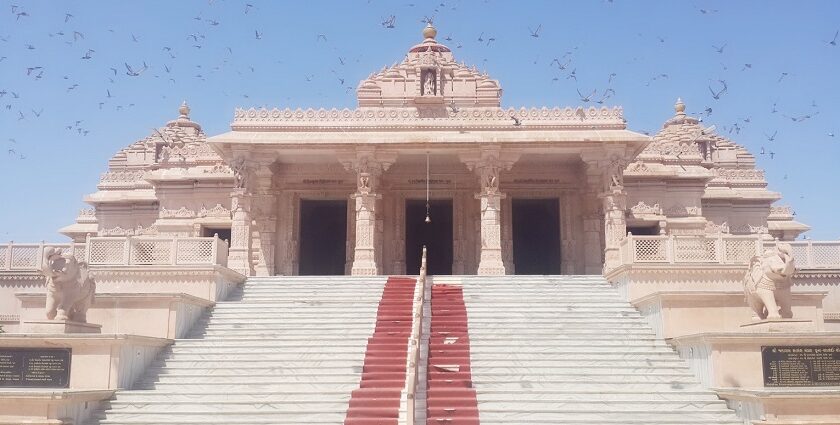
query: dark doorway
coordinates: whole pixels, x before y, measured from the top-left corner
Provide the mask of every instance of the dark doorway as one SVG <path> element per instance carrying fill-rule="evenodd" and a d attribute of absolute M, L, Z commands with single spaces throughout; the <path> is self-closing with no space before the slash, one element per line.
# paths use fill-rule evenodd
<path fill-rule="evenodd" d="M 406 274 L 419 274 L 423 245 L 427 245 L 427 275 L 452 275 L 453 255 L 453 209 L 451 200 L 430 200 L 430 223 L 425 223 L 426 211 L 426 202 L 422 200 L 406 200 L 405 224 L 406 236 Z"/>
<path fill-rule="evenodd" d="M 515 274 L 520 275 L 534 275 L 561 274 L 560 253 L 559 205 L 558 199 L 512 199 L 513 251 Z"/>
<path fill-rule="evenodd" d="M 345 275 L 347 227 L 347 201 L 341 200 L 334 201 L 312 200 L 302 200 L 300 211 L 300 228 L 299 275 Z"/>
<path fill-rule="evenodd" d="M 212 237 L 215 235 L 217 235 L 219 239 L 226 241 L 227 245 L 230 246 L 231 236 L 231 230 L 232 229 L 228 228 L 202 227 L 202 237 Z"/>

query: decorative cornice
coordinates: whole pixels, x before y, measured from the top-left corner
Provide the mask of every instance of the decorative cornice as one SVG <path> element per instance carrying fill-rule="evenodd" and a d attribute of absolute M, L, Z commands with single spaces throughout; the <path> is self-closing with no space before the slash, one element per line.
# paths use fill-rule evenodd
<path fill-rule="evenodd" d="M 512 116 L 521 121 L 521 128 L 543 129 L 548 128 L 561 128 L 570 129 L 579 128 L 624 129 L 623 109 L 619 107 L 535 108 L 506 109 L 493 107 L 460 108 L 457 112 L 447 109 L 447 117 L 423 117 L 418 109 L 413 108 L 385 107 L 381 108 L 366 107 L 352 110 L 348 109 L 270 109 L 236 109 L 233 122 L 231 126 L 234 131 L 255 129 L 343 131 L 349 129 L 374 129 L 381 130 L 405 128 L 410 129 L 460 129 L 465 127 L 484 129 L 512 129 Z"/>

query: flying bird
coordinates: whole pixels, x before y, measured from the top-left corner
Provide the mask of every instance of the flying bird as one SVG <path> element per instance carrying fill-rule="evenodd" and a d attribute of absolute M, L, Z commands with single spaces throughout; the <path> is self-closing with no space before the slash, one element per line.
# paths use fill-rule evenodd
<path fill-rule="evenodd" d="M 539 24 L 535 31 L 530 29 L 532 28 L 528 27 L 531 37 L 537 38 L 539 37 L 539 33 L 541 30 L 541 24 Z"/>
<path fill-rule="evenodd" d="M 577 89 L 577 92 L 582 102 L 587 103 L 591 101 L 591 97 L 595 95 L 597 93 L 597 89 L 592 91 L 589 95 L 585 96 L 581 93 L 579 89 Z"/>
<path fill-rule="evenodd" d="M 836 46 L 837 44 L 838 34 L 840 34 L 840 30 L 836 31 L 832 40 L 830 41 L 826 41 L 826 43 L 832 46 Z"/>
<path fill-rule="evenodd" d="M 723 45 L 719 47 L 712 45 L 712 46 L 715 50 L 717 53 L 722 54 L 724 50 L 724 49 L 727 45 L 725 42 Z"/>
<path fill-rule="evenodd" d="M 138 76 L 148 69 L 148 67 L 145 62 L 143 62 L 143 66 L 142 68 L 138 70 L 134 70 L 129 64 L 125 63 L 124 64 L 127 70 L 126 75 L 135 77 Z"/>
<path fill-rule="evenodd" d="M 255 30 L 255 37 L 258 41 L 259 40 L 262 38 L 262 33 L 261 33 L 257 30 Z"/>
<path fill-rule="evenodd" d="M 395 28 L 395 19 L 396 19 L 395 15 L 390 15 L 388 18 L 383 20 L 381 24 L 384 28 L 392 29 Z"/>

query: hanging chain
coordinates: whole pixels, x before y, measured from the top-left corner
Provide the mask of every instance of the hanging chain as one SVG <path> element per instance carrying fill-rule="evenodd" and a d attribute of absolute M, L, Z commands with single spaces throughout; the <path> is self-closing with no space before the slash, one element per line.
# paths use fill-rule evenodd
<path fill-rule="evenodd" d="M 431 223 L 430 214 L 430 164 L 429 153 L 427 150 L 426 157 L 426 212 L 425 223 Z"/>

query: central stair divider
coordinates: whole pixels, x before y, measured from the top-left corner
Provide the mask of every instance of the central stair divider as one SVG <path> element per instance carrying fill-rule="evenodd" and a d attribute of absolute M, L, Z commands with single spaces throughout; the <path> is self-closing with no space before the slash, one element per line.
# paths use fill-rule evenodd
<path fill-rule="evenodd" d="M 361 380 L 358 388 L 352 392 L 344 424 L 349 425 L 414 425 L 414 407 L 417 384 L 420 332 L 425 284 L 425 267 L 421 267 L 420 280 L 409 277 L 389 277 L 384 289 L 377 313 L 377 319 L 374 333 L 368 341 Z M 422 262 L 425 266 L 425 248 Z"/>

